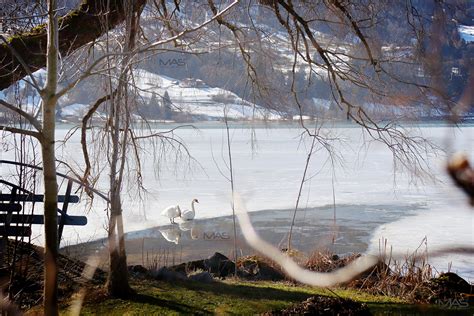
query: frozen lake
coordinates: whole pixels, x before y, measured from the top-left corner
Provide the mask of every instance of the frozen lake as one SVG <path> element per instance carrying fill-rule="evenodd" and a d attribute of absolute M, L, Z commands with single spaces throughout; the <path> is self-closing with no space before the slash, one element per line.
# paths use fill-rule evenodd
<path fill-rule="evenodd" d="M 357 217 L 359 212 L 370 219 L 370 212 L 382 212 L 389 221 L 374 228 L 367 227 L 371 234 L 368 251 L 377 253 L 380 238 L 386 238 L 395 252 L 406 254 L 416 249 L 426 235 L 429 250 L 452 245 L 474 245 L 474 213 L 465 196 L 452 186 L 444 171 L 446 157 L 443 153 L 430 157 L 429 164 L 439 181 L 419 180 L 408 173 L 395 170 L 392 155 L 385 145 L 375 142 L 366 142 L 369 136 L 354 126 L 340 125 L 322 130 L 341 141 L 334 143 L 335 150 L 344 159 L 332 169 L 327 152 L 320 150 L 312 158 L 300 203 L 297 223 L 304 220 L 305 209 L 333 208 L 333 182 L 337 213 L 337 204 L 345 207 L 336 221 L 343 223 Z M 133 181 L 124 190 L 124 215 L 126 231 L 130 232 L 166 224 L 170 221 L 160 215 L 161 210 L 169 205 L 178 203 L 183 207 L 189 207 L 192 198 L 198 198 L 197 217 L 201 219 L 232 214 L 230 203 L 230 183 L 224 176 L 228 176 L 226 142 L 226 132 L 221 123 L 196 125 L 199 129 L 186 128 L 178 129 L 174 133 L 187 147 L 194 160 L 177 159 L 171 154 L 156 164 L 154 158 L 155 148 L 145 145 L 143 156 L 143 180 L 146 191 L 141 201 L 133 191 L 130 196 L 126 193 L 137 186 Z M 295 204 L 310 142 L 300 140 L 301 129 L 296 126 L 272 124 L 251 128 L 247 125 L 234 126 L 231 130 L 231 146 L 234 169 L 235 189 L 242 197 L 249 211 L 293 209 Z M 431 124 L 408 129 L 414 135 L 421 135 L 433 141 L 448 152 L 465 151 L 474 160 L 474 124 L 455 128 Z M 89 224 L 80 228 L 67 228 L 64 233 L 64 244 L 84 242 L 104 237 L 106 218 L 103 204 L 97 202 L 88 212 Z M 452 261 L 452 270 L 474 280 L 473 257 L 448 255 L 431 261 L 440 270 L 447 271 L 448 263 Z M 62 159 L 73 165 L 83 165 L 79 142 L 79 135 L 73 135 L 67 144 L 57 149 Z M 83 215 L 87 208 L 83 203 L 71 209 L 71 213 Z M 58 126 L 57 139 L 63 139 L 68 131 L 67 126 Z M 99 190 L 107 191 L 106 175 L 99 182 Z M 35 232 L 36 242 L 41 244 L 42 240 L 40 227 Z M 2 152 L 2 159 L 14 160 L 11 152 Z M 11 170 L 3 165 L 1 172 L 3 176 Z M 159 179 L 156 173 L 160 165 Z M 288 219 L 293 215 L 289 210 Z"/>

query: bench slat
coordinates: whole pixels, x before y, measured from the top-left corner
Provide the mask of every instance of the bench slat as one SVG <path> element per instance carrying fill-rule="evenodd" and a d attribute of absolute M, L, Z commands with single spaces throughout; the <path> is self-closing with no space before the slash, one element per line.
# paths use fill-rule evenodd
<path fill-rule="evenodd" d="M 16 194 L 13 199 L 14 201 L 37 202 L 43 202 L 44 198 L 44 195 Z M 6 202 L 12 200 L 12 196 L 9 194 L 0 194 L 0 201 Z M 78 203 L 80 198 L 76 195 L 71 195 L 69 198 L 69 203 Z M 58 195 L 58 202 L 60 203 L 64 203 L 65 201 L 65 196 L 63 195 Z"/>
<path fill-rule="evenodd" d="M 0 212 L 19 212 L 22 210 L 22 206 L 19 204 L 12 204 L 0 203 Z"/>
<path fill-rule="evenodd" d="M 44 224 L 44 219 L 43 215 L 24 215 L 12 214 L 11 217 L 10 223 L 40 224 Z M 66 216 L 64 219 L 64 225 L 77 226 L 83 226 L 87 225 L 87 217 L 83 216 Z M 5 214 L 0 214 L 0 223 L 4 223 L 6 219 L 7 215 Z M 58 222 L 60 222 L 63 216 L 58 216 Z"/>
<path fill-rule="evenodd" d="M 4 226 L 0 226 L 0 235 L 14 236 L 19 237 L 26 237 L 31 236 L 31 228 L 29 227 L 20 227 L 14 226 L 8 227 L 8 228 L 5 232 L 5 228 Z M 7 234 L 4 233 L 6 232 Z"/>

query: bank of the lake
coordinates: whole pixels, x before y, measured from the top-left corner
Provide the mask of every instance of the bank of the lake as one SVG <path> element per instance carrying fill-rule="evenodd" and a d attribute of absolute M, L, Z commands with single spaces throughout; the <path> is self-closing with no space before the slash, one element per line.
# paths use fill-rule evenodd
<path fill-rule="evenodd" d="M 335 210 L 333 205 L 298 210 L 293 233 L 293 247 L 302 253 L 308 256 L 315 251 L 328 251 L 341 255 L 366 252 L 374 232 L 379 226 L 394 219 L 411 214 L 423 209 L 424 205 L 410 205 L 400 206 L 391 211 L 389 205 L 337 205 Z M 233 222 L 232 215 L 212 218 L 200 219 L 185 222 L 177 219 L 175 224 L 164 225 L 134 232 L 130 232 L 125 235 L 127 252 L 129 264 L 133 265 L 140 264 L 146 266 L 152 265 L 155 260 L 161 260 L 161 264 L 168 265 L 209 257 L 215 252 L 219 252 L 233 259 Z M 294 209 L 267 210 L 250 213 L 250 218 L 258 233 L 267 241 L 281 248 L 286 248 L 288 235 Z M 106 268 L 108 257 L 106 239 L 100 239 L 95 241 L 64 247 L 63 253 L 77 257 L 85 261 L 88 257 L 98 255 L 102 260 L 102 267 Z M 256 252 L 248 247 L 242 234 L 237 220 L 237 247 L 239 256 L 252 255 Z"/>

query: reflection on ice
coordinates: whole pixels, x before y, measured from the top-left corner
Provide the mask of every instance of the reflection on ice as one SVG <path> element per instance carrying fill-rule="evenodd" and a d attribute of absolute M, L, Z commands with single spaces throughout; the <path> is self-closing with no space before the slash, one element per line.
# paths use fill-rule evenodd
<path fill-rule="evenodd" d="M 197 223 L 193 220 L 189 220 L 191 221 L 183 221 L 178 224 L 180 230 L 184 232 L 189 232 L 190 236 L 191 239 L 194 240 L 198 239 L 200 235 L 201 230 L 202 230 L 199 223 L 195 224 Z"/>
<path fill-rule="evenodd" d="M 183 231 L 187 231 L 192 230 L 192 229 L 194 225 L 194 221 L 186 221 L 182 222 L 179 222 L 178 225 L 180 230 Z"/>
<path fill-rule="evenodd" d="M 171 227 L 167 226 L 166 228 L 159 229 L 159 231 L 163 237 L 165 239 L 170 242 L 177 244 L 178 244 L 181 237 L 181 231 L 177 225 L 172 225 Z"/>

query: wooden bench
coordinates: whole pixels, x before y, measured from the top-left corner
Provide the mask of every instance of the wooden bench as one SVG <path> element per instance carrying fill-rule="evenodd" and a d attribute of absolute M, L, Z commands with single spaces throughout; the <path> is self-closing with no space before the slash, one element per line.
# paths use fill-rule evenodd
<path fill-rule="evenodd" d="M 22 211 L 22 205 L 29 202 L 34 203 L 42 203 L 44 199 L 44 195 L 35 194 L 10 182 L 0 179 L 0 183 L 12 189 L 9 194 L 0 193 L 0 236 L 6 238 L 10 236 L 23 237 L 31 236 L 31 225 L 36 224 L 44 224 L 44 219 L 43 215 L 31 214 L 20 214 Z M 60 243 L 63 231 L 64 225 L 73 226 L 85 226 L 87 223 L 87 217 L 83 216 L 72 216 L 67 214 L 68 207 L 70 203 L 79 203 L 79 197 L 71 194 L 73 181 L 69 180 L 67 184 L 65 195 L 58 195 L 58 203 L 62 203 L 62 207 L 57 209 L 58 213 L 58 243 Z"/>

